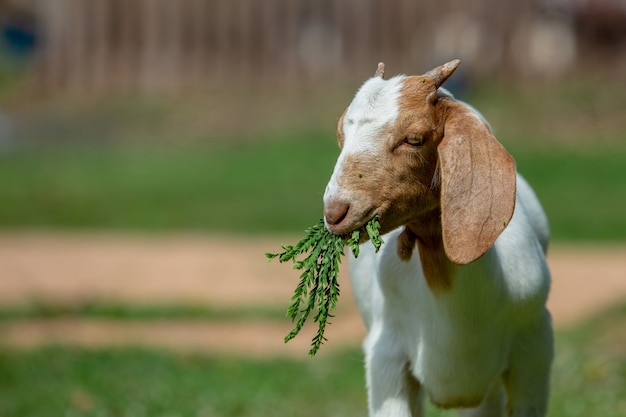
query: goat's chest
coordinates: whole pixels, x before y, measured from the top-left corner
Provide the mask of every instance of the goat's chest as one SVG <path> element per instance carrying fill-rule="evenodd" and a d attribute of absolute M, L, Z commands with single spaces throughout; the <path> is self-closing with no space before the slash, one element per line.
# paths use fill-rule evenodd
<path fill-rule="evenodd" d="M 498 280 L 486 273 L 481 262 L 489 262 L 488 258 L 469 267 L 459 268 L 452 280 L 452 286 L 446 290 L 434 291 L 429 287 L 422 272 L 418 256 L 414 256 L 409 262 L 392 262 L 388 265 L 382 265 L 379 281 L 382 297 L 382 326 L 388 329 L 387 336 L 395 339 L 405 353 L 415 376 L 424 386 L 434 402 L 449 406 L 470 406 L 479 403 L 490 384 L 504 371 L 511 338 L 506 326 L 506 304 Z"/>

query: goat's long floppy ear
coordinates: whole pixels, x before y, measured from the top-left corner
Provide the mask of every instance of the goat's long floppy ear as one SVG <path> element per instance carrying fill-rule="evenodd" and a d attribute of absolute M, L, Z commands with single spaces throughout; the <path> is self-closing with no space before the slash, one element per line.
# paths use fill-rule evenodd
<path fill-rule="evenodd" d="M 450 106 L 444 128 L 444 136 L 438 148 L 441 180 L 441 211 L 444 248 L 447 256 L 452 262 L 462 265 L 470 263 L 484 254 L 492 245 L 508 224 L 512 216 L 515 205 L 516 175 L 515 161 L 512 157 L 496 139 L 485 121 L 463 104 L 454 102 Z"/>

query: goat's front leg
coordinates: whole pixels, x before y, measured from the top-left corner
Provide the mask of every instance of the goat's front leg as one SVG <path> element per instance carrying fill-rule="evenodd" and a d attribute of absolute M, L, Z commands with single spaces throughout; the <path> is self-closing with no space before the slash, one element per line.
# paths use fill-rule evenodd
<path fill-rule="evenodd" d="M 421 386 L 411 373 L 407 358 L 392 334 L 374 326 L 370 332 L 365 344 L 366 370 L 368 389 L 369 411 L 370 417 L 422 417 L 422 403 Z"/>
<path fill-rule="evenodd" d="M 545 311 L 544 320 L 532 328 L 521 334 L 512 352 L 510 367 L 505 374 L 503 379 L 507 394 L 507 416 L 514 417 L 544 417 L 547 413 L 549 390 L 550 371 L 553 355 L 553 337 L 549 313 Z"/>

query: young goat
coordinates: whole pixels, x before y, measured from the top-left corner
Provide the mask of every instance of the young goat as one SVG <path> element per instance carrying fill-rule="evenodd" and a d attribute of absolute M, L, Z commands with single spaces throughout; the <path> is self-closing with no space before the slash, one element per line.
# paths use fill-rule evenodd
<path fill-rule="evenodd" d="M 350 259 L 350 273 L 356 300 L 369 332 L 364 343 L 370 417 L 421 417 L 422 398 L 425 393 L 436 406 L 462 409 L 463 416 L 496 416 L 543 417 L 547 409 L 550 367 L 553 355 L 553 341 L 550 316 L 545 306 L 550 278 L 545 256 L 549 235 L 548 221 L 532 189 L 516 172 L 515 161 L 499 143 L 480 114 L 439 87 L 452 74 L 460 62 L 456 59 L 421 76 L 398 76 L 384 81 L 382 62 L 373 78 L 365 82 L 339 120 L 337 136 L 341 152 L 324 196 L 326 226 L 335 234 L 348 234 L 378 214 L 386 243 L 377 254 L 370 243 L 364 244 L 359 259 Z"/>

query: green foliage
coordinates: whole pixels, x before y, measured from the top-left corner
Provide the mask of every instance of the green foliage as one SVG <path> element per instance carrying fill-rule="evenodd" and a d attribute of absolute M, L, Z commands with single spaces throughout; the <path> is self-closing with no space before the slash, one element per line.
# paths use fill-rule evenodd
<path fill-rule="evenodd" d="M 339 266 L 346 243 L 351 249 L 356 258 L 359 253 L 359 242 L 361 238 L 361 233 L 366 231 L 377 252 L 383 242 L 379 234 L 380 224 L 376 215 L 362 227 L 354 231 L 348 236 L 340 236 L 332 234 L 325 226 L 323 218 L 314 226 L 306 230 L 305 237 L 294 246 L 284 244 L 282 253 L 267 253 L 268 260 L 278 257 L 280 262 L 294 261 L 294 269 L 301 270 L 300 281 L 295 290 L 287 315 L 295 323 L 295 327 L 285 338 L 285 342 L 291 340 L 300 332 L 311 312 L 318 309 L 313 321 L 318 322 L 318 330 L 313 339 L 309 354 L 314 357 L 324 340 L 324 333 L 328 318 L 332 317 L 331 312 L 336 307 L 340 291 L 338 282 Z M 309 253 L 303 260 L 297 260 L 297 256 Z"/>

